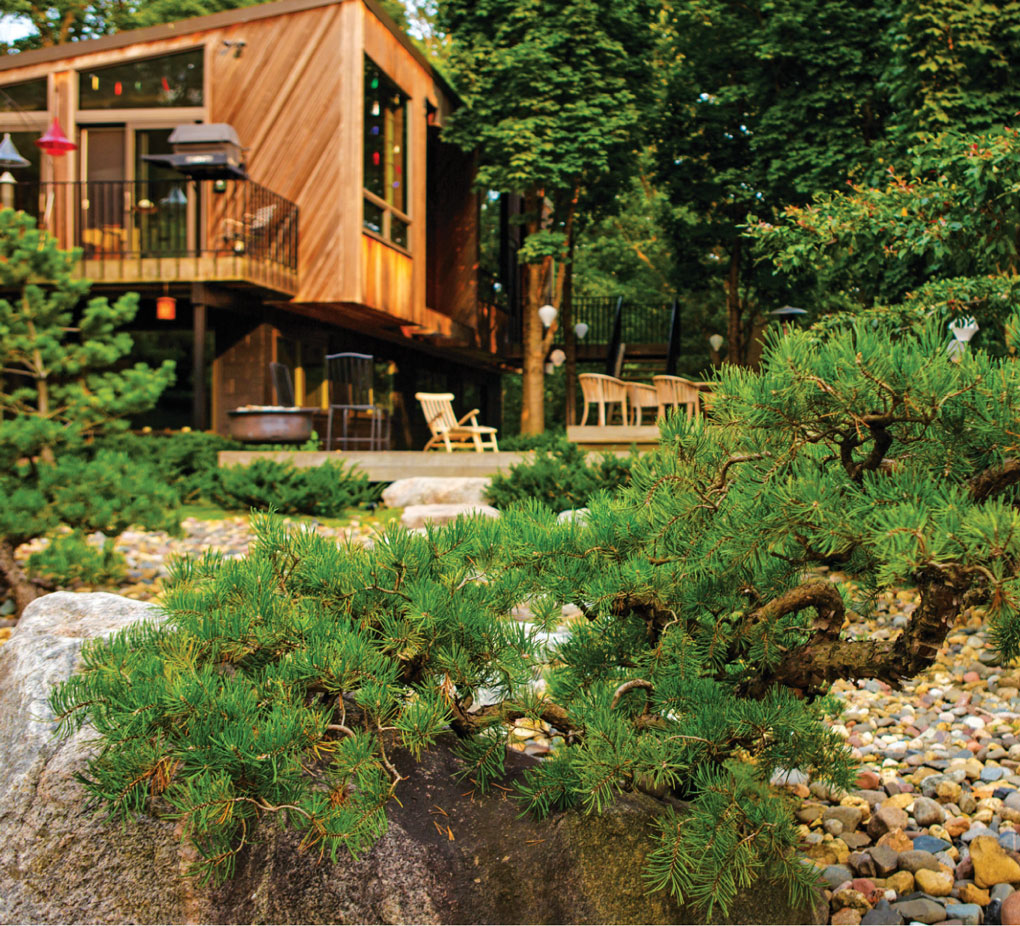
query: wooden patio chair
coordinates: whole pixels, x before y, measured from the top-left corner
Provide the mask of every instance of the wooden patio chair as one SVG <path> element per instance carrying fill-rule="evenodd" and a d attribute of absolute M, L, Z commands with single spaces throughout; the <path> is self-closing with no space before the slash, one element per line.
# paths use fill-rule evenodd
<path fill-rule="evenodd" d="M 627 424 L 627 384 L 620 380 L 604 374 L 584 373 L 577 376 L 582 390 L 584 405 L 584 411 L 580 425 L 584 426 L 587 419 L 590 404 L 596 404 L 598 408 L 598 425 L 604 428 L 612 417 L 612 408 L 607 415 L 606 406 L 620 405 L 621 424 Z"/>
<path fill-rule="evenodd" d="M 658 399 L 660 417 L 664 416 L 668 408 L 678 410 L 681 406 L 685 408 L 688 418 L 696 417 L 701 414 L 700 394 L 696 383 L 677 376 L 659 375 L 653 377 Z"/>
<path fill-rule="evenodd" d="M 416 399 L 420 402 L 432 436 L 426 444 L 423 450 L 438 449 L 442 444 L 448 453 L 460 448 L 472 449 L 480 453 L 488 449 L 498 453 L 498 446 L 496 436 L 497 428 L 479 425 L 477 421 L 478 409 L 473 409 L 459 419 L 456 418 L 452 405 L 454 393 L 433 394 L 429 393 L 416 393 Z"/>
<path fill-rule="evenodd" d="M 641 426 L 642 418 L 642 409 L 648 408 L 655 409 L 657 416 L 659 404 L 658 395 L 655 386 L 643 383 L 628 382 L 627 384 L 629 406 L 631 411 L 632 423 L 637 426 Z"/>

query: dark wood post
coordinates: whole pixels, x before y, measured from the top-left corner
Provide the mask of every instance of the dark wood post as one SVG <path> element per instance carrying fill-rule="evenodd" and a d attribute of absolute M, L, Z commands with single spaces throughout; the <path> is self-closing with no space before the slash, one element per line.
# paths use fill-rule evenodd
<path fill-rule="evenodd" d="M 208 407 L 205 372 L 206 364 L 205 352 L 206 340 L 206 306 L 202 303 L 193 303 L 193 396 L 192 427 L 196 430 L 205 430 L 208 426 Z"/>
<path fill-rule="evenodd" d="M 573 312 L 573 292 L 574 238 L 572 235 L 569 244 L 569 259 L 564 269 L 563 293 L 561 311 L 561 318 L 564 334 L 565 370 L 565 422 L 568 427 L 576 424 L 576 375 L 577 349 Z"/>

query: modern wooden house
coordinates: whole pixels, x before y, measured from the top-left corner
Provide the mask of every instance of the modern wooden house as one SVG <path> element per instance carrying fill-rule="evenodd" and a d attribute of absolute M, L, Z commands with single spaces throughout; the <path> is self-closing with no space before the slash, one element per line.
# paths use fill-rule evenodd
<path fill-rule="evenodd" d="M 376 356 L 379 392 L 404 396 L 394 418 L 394 446 L 421 446 L 427 434 L 413 392 L 451 390 L 490 421 L 497 420 L 504 316 L 478 299 L 478 198 L 472 190 L 473 158 L 441 140 L 440 131 L 457 102 L 454 93 L 374 0 L 282 0 L 272 3 L 0 58 L 0 126 L 28 161 L 0 193 L 31 213 L 66 246 L 83 247 L 82 272 L 106 295 L 137 290 L 143 301 L 133 334 L 141 358 L 176 357 L 180 382 L 151 423 L 226 429 L 228 409 L 274 402 L 268 364 L 276 360 L 293 368 L 298 405 L 326 405 L 324 358 L 330 352 L 355 351 Z M 41 152 L 35 143 L 55 121 L 77 147 L 61 157 Z"/>

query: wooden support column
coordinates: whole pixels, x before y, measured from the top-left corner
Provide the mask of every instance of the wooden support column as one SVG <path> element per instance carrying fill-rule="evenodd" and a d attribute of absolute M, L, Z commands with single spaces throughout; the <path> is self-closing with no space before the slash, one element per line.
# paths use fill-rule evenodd
<path fill-rule="evenodd" d="M 193 303 L 193 400 L 192 427 L 196 430 L 206 430 L 208 426 L 207 395 L 205 373 L 206 362 L 205 353 L 206 331 L 206 306 L 202 303 Z"/>

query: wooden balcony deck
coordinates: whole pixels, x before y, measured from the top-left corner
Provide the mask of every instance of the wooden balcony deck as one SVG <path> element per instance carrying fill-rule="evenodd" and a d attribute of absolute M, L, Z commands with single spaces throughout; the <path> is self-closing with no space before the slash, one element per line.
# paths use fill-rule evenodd
<path fill-rule="evenodd" d="M 83 259 L 79 265 L 79 275 L 95 283 L 134 285 L 148 283 L 212 282 L 247 284 L 292 296 L 298 291 L 298 274 L 278 264 L 246 255 L 227 252 L 212 252 L 195 255 L 149 257 L 132 254 L 105 255 Z"/>

